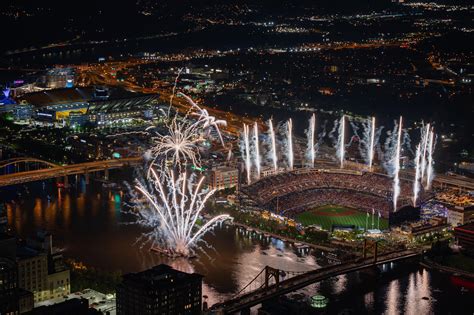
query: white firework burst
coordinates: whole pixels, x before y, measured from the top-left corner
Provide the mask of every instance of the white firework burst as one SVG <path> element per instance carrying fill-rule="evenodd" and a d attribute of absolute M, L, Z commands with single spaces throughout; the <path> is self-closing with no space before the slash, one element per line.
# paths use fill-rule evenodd
<path fill-rule="evenodd" d="M 192 254 L 198 243 L 205 234 L 223 221 L 232 219 L 228 214 L 219 215 L 202 224 L 198 224 L 203 210 L 209 198 L 214 194 L 215 190 L 205 190 L 201 188 L 205 177 L 201 177 L 196 183 L 195 176 L 188 177 L 185 172 L 176 176 L 172 170 L 163 171 L 160 177 L 154 168 L 150 167 L 146 181 L 147 185 L 137 180 L 135 188 L 145 199 L 138 208 L 137 214 L 138 218 L 137 223 L 153 229 L 142 236 L 154 246 L 164 248 L 174 255 L 183 256 L 188 256 Z"/>
<path fill-rule="evenodd" d="M 198 144 L 202 140 L 194 127 L 185 121 L 180 123 L 174 118 L 166 130 L 168 134 L 161 134 L 157 132 L 156 136 L 152 137 L 154 145 L 150 150 L 153 157 L 153 162 L 159 164 L 166 163 L 166 160 L 179 167 L 182 163 L 186 164 L 189 162 L 196 166 L 200 166 L 199 157 L 199 148 Z"/>

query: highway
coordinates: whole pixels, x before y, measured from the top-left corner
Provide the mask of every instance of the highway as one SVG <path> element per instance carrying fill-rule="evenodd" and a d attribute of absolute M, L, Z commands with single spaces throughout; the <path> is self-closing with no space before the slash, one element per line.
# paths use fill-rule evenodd
<path fill-rule="evenodd" d="M 119 86 L 128 90 L 148 94 L 159 94 L 162 101 L 169 104 L 171 101 L 176 110 L 182 114 L 187 114 L 191 106 L 184 98 L 173 95 L 173 88 L 167 82 L 157 81 L 156 88 L 148 88 L 140 86 L 131 81 L 118 81 L 112 74 L 118 71 L 141 64 L 151 63 L 149 61 L 133 59 L 128 61 L 107 63 L 88 66 L 82 66 L 77 68 L 79 80 L 82 85 L 98 85 Z M 227 127 L 221 128 L 226 132 L 234 136 L 239 136 L 243 123 L 252 124 L 259 119 L 245 117 L 229 112 L 208 107 L 202 104 L 197 104 L 203 109 L 207 110 L 209 114 L 219 119 L 223 119 L 227 121 Z"/>

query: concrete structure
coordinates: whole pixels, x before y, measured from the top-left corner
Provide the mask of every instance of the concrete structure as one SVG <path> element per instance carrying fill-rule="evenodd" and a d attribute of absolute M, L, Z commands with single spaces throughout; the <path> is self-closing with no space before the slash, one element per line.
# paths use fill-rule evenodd
<path fill-rule="evenodd" d="M 222 166 L 211 169 L 209 172 L 209 184 L 210 188 L 219 190 L 223 189 L 236 187 L 238 184 L 238 177 L 239 179 L 238 169 L 225 166 Z"/>
<path fill-rule="evenodd" d="M 194 273 L 190 274 L 176 270 L 166 265 L 158 265 L 146 271 L 124 275 L 121 283 L 117 289 L 117 314 L 137 315 L 148 314 L 201 314 L 202 302 L 202 276 Z"/>
<path fill-rule="evenodd" d="M 474 221 L 474 207 L 468 207 L 466 208 L 457 206 L 453 206 L 448 208 L 448 224 L 455 227 L 461 225 Z"/>
<path fill-rule="evenodd" d="M 454 234 L 460 246 L 467 250 L 474 250 L 474 223 L 470 223 L 457 227 L 454 228 Z"/>

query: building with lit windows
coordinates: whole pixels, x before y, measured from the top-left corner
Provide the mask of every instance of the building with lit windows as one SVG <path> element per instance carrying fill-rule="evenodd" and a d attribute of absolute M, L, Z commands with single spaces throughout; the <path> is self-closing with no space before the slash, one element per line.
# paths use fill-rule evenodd
<path fill-rule="evenodd" d="M 117 314 L 137 315 L 156 314 L 174 314 L 179 315 L 190 314 L 200 314 L 202 306 L 202 276 L 196 273 L 190 274 L 176 270 L 169 266 L 161 264 L 145 271 L 137 273 L 126 274 L 117 289 L 116 300 Z"/>
<path fill-rule="evenodd" d="M 210 188 L 219 190 L 223 189 L 236 187 L 238 184 L 238 178 L 239 176 L 237 167 L 235 168 L 224 166 L 220 166 L 209 170 L 209 184 Z"/>
<path fill-rule="evenodd" d="M 17 247 L 17 251 L 16 258 L 18 266 L 18 275 L 19 287 L 33 293 L 35 303 L 63 296 L 70 293 L 70 271 L 64 264 L 62 254 L 53 251 L 51 234 L 43 233 L 38 233 L 37 237 L 26 242 L 28 243 Z"/>

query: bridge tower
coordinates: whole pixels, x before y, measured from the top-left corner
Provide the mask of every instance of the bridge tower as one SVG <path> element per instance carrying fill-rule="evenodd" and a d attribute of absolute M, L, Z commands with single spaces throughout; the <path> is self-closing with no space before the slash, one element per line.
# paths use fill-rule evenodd
<path fill-rule="evenodd" d="M 266 289 L 269 285 L 269 282 L 272 276 L 275 280 L 275 283 L 278 287 L 279 283 L 279 280 L 280 270 L 267 266 L 265 268 L 265 282 L 264 286 Z"/>
<path fill-rule="evenodd" d="M 373 260 L 374 264 L 377 262 L 378 254 L 378 241 L 375 241 L 369 240 L 365 238 L 364 240 L 363 249 L 363 259 L 366 259 L 369 250 L 372 249 L 374 250 Z"/>

